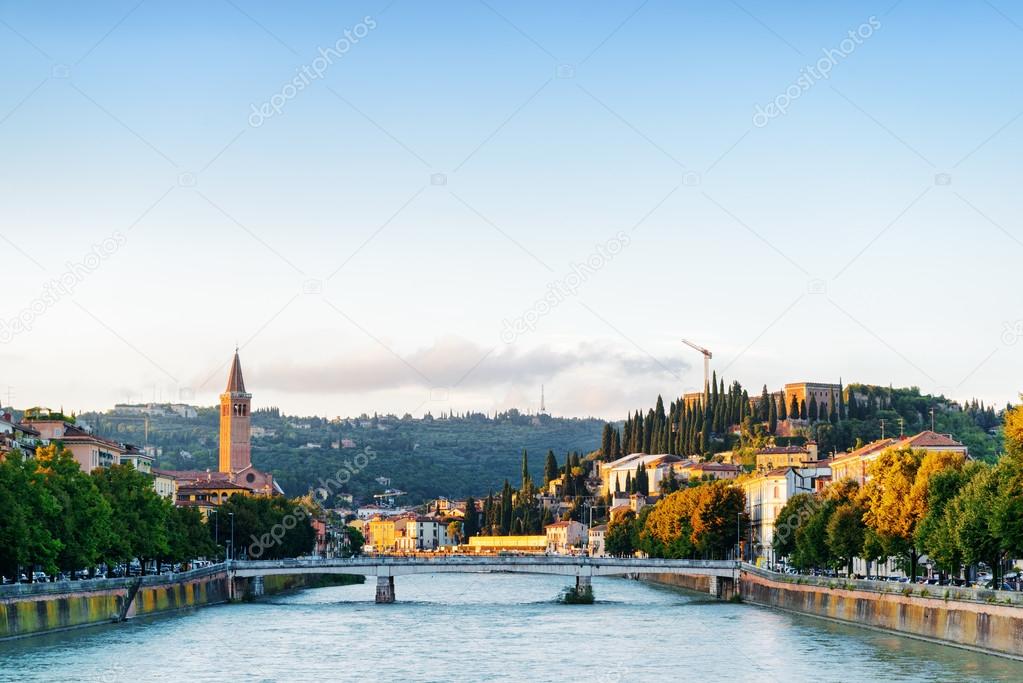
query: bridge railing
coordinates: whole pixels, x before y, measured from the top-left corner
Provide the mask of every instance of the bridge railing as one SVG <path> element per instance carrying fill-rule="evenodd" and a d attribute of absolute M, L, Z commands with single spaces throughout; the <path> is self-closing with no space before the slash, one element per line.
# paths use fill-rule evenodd
<path fill-rule="evenodd" d="M 266 568 L 328 568 L 337 567 L 463 565 L 478 566 L 499 565 L 541 565 L 560 566 L 631 567 L 648 569 L 652 567 L 681 568 L 731 569 L 740 566 L 736 560 L 681 560 L 677 559 L 596 557 L 561 555 L 505 556 L 455 555 L 406 557 L 386 555 L 367 555 L 348 558 L 296 558 L 276 560 L 235 560 L 230 563 L 230 569 L 251 570 Z"/>
<path fill-rule="evenodd" d="M 0 585 L 0 598 L 8 598 L 38 595 L 46 595 L 126 589 L 140 580 L 142 587 L 166 585 L 202 578 L 224 572 L 227 568 L 226 562 L 205 567 L 177 573 L 128 577 L 87 579 L 70 581 L 26 583 Z"/>

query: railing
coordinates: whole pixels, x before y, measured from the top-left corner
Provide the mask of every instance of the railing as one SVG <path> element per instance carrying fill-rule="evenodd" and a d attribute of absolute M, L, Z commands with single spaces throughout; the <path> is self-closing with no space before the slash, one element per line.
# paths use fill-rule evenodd
<path fill-rule="evenodd" d="M 463 565 L 479 566 L 500 565 L 537 565 L 560 566 L 625 567 L 648 568 L 653 567 L 669 569 L 691 568 L 733 569 L 740 565 L 736 560 L 690 560 L 651 558 L 647 559 L 558 555 L 512 556 L 447 555 L 431 557 L 427 556 L 416 557 L 384 556 L 374 555 L 345 558 L 322 559 L 314 558 L 271 560 L 234 560 L 229 563 L 229 570 L 251 570 L 265 568 L 313 568 L 383 566 L 406 566 Z"/>
<path fill-rule="evenodd" d="M 882 581 L 781 573 L 759 568 L 743 562 L 742 571 L 746 572 L 781 583 L 812 586 L 830 589 L 839 589 L 863 591 L 882 594 L 993 604 L 1005 604 L 1015 606 L 1023 606 L 1023 592 L 975 588 Z"/>
<path fill-rule="evenodd" d="M 165 585 L 202 578 L 224 572 L 227 568 L 226 562 L 205 567 L 177 573 L 129 577 L 88 579 L 67 581 L 10 584 L 0 586 L 0 598 L 11 598 L 36 595 L 44 595 L 111 590 L 129 589 L 133 583 L 141 580 L 141 587 Z"/>

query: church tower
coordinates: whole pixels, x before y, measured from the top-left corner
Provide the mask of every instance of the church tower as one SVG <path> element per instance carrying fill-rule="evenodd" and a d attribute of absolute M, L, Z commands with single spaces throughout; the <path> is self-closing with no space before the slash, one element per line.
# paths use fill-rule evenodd
<path fill-rule="evenodd" d="M 225 391 L 220 397 L 221 412 L 220 417 L 219 463 L 219 472 L 236 473 L 251 467 L 250 424 L 250 414 L 251 394 L 246 392 L 237 348 Z"/>

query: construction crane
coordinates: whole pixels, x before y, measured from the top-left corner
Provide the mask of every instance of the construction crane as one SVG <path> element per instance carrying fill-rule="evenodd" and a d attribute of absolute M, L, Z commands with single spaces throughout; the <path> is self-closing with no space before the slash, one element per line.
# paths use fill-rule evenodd
<path fill-rule="evenodd" d="M 705 391 L 709 391 L 709 383 L 710 379 L 709 374 L 709 363 L 712 358 L 712 352 L 685 339 L 681 339 L 682 342 L 693 349 L 701 353 L 704 357 L 704 369 Z"/>

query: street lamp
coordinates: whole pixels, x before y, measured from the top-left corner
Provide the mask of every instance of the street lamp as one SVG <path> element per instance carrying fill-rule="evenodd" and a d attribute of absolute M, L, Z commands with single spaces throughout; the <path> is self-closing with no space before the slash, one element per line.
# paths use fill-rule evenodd
<path fill-rule="evenodd" d="M 235 516 L 233 512 L 228 512 L 231 524 L 231 533 L 230 548 L 229 559 L 234 560 L 235 550 L 234 527 L 234 516 Z"/>

